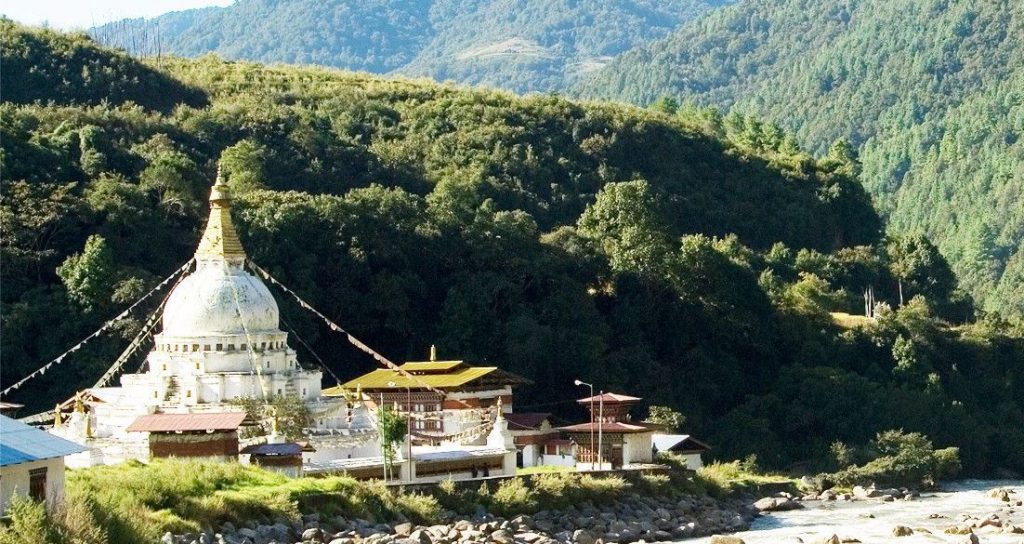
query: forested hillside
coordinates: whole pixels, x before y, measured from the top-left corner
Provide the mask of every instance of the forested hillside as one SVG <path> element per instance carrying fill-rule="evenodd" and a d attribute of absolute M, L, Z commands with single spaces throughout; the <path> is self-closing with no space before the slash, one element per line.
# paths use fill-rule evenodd
<path fill-rule="evenodd" d="M 756 115 L 797 133 L 801 142 L 820 154 L 841 137 L 859 148 L 865 185 L 877 199 L 892 232 L 925 234 L 937 243 L 965 285 L 986 309 L 1016 316 L 1024 315 L 1024 92 L 1024 4 L 1008 0 L 897 0 L 747 0 L 689 24 L 665 39 L 621 56 L 580 88 L 584 96 L 621 99 L 646 105 L 665 95 Z"/>
<path fill-rule="evenodd" d="M 922 237 L 881 238 L 882 225 L 854 176 L 857 168 L 848 147 L 835 146 L 819 161 L 800 149 L 791 135 L 768 129 L 755 118 L 723 119 L 713 109 L 649 110 L 603 103 L 580 103 L 545 95 L 528 97 L 325 70 L 225 62 L 209 57 L 198 60 L 161 59 L 158 72 L 205 94 L 206 104 L 181 104 L 168 113 L 122 100 L 0 105 L 2 200 L 0 380 L 7 385 L 73 345 L 187 260 L 196 247 L 210 185 L 218 162 L 237 196 L 236 220 L 250 257 L 335 320 L 394 360 L 421 358 L 436 343 L 442 356 L 500 365 L 535 382 L 517 393 L 516 408 L 580 418 L 573 379 L 580 378 L 684 412 L 687 430 L 708 440 L 724 459 L 755 453 L 769 467 L 804 461 L 827 470 L 833 441 L 864 445 L 883 429 L 926 432 L 939 446 L 959 445 L 966 471 L 978 474 L 1000 467 L 1024 470 L 1024 430 L 1010 423 L 1024 419 L 1024 340 L 1020 329 L 991 317 L 974 324 L 972 308 L 937 249 Z M 144 310 L 6 399 L 43 409 L 93 383 L 141 326 Z M 285 327 L 304 364 L 314 365 L 317 352 L 343 380 L 370 369 L 374 363 L 284 296 L 278 296 Z M 70 66 L 75 37 L 5 25 L 3 41 Z M 864 314 L 863 292 L 870 287 L 878 297 L 877 319 L 839 313 Z M 78 46 L 116 66 L 123 58 L 84 42 Z M 39 75 L 57 84 L 64 70 L 43 69 Z"/>
<path fill-rule="evenodd" d="M 559 91 L 627 49 L 667 35 L 685 21 L 732 0 L 429 0 L 414 2 L 390 0 L 355 1 L 351 0 L 241 0 L 230 6 L 175 12 L 150 20 L 123 20 L 95 28 L 91 32 L 100 42 L 145 55 L 168 53 L 192 57 L 212 52 L 229 59 L 310 64 L 380 73 L 394 73 L 489 86 L 516 91 Z"/>

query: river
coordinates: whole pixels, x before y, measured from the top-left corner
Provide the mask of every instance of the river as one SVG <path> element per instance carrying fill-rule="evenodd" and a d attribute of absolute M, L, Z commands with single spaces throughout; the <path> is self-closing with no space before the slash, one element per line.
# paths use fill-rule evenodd
<path fill-rule="evenodd" d="M 802 542 L 811 543 L 835 534 L 841 538 L 856 538 L 865 544 L 896 543 L 905 544 L 964 542 L 964 535 L 943 535 L 943 530 L 958 523 L 963 513 L 983 519 L 998 510 L 1003 521 L 1024 527 L 1024 507 L 1016 507 L 1011 515 L 1002 510 L 1007 504 L 988 496 L 988 491 L 999 486 L 1015 490 L 1014 500 L 1024 500 L 1024 481 L 994 481 L 967 480 L 943 485 L 943 491 L 923 493 L 921 499 L 885 503 L 873 501 L 833 502 L 828 503 L 808 502 L 806 509 L 768 514 L 755 520 L 750 531 L 735 534 L 749 544 L 780 544 Z M 1024 544 L 1024 535 L 992 533 L 986 528 L 977 531 L 981 544 Z M 928 529 L 932 534 L 916 533 L 912 536 L 893 538 L 892 531 L 896 525 Z M 706 538 L 684 541 L 690 544 L 710 541 Z M 935 514 L 946 517 L 942 518 L 929 517 Z"/>

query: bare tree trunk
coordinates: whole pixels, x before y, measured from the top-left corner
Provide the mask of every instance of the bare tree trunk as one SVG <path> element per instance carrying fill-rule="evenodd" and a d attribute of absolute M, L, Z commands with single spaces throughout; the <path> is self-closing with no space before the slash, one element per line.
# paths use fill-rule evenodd
<path fill-rule="evenodd" d="M 904 298 L 902 284 L 902 279 L 898 280 L 899 298 L 899 304 L 901 308 L 904 304 Z"/>

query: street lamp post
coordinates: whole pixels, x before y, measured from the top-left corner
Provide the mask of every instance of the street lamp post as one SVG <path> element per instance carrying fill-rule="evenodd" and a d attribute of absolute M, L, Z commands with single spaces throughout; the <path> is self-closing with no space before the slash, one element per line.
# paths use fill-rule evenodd
<path fill-rule="evenodd" d="M 599 394 L 598 435 L 598 454 L 599 470 L 603 470 L 603 397 L 604 393 L 602 389 Z"/>
<path fill-rule="evenodd" d="M 579 386 L 588 386 L 590 391 L 590 395 L 589 399 L 590 403 L 590 442 L 589 446 L 591 453 L 590 458 L 591 466 L 591 470 L 593 470 L 594 462 L 594 419 L 595 415 L 594 406 L 594 400 L 593 385 L 577 379 L 574 381 L 574 385 Z"/>

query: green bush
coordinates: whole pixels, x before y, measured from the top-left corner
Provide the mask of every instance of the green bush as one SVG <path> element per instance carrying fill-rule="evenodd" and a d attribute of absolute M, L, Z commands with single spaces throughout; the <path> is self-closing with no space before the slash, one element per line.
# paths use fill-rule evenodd
<path fill-rule="evenodd" d="M 530 513 L 536 510 L 538 503 L 531 490 L 527 487 L 522 478 L 517 477 L 502 481 L 491 497 L 490 506 L 490 512 L 496 515 L 509 517 L 522 513 Z"/>
<path fill-rule="evenodd" d="M 820 476 L 823 486 L 830 485 L 849 486 L 874 484 L 882 486 L 931 486 L 940 479 L 953 477 L 960 471 L 959 449 L 955 447 L 935 450 L 930 439 L 919 433 L 906 433 L 901 430 L 890 430 L 879 433 L 868 449 L 874 452 L 874 458 L 861 466 L 850 466 L 837 472 Z"/>
<path fill-rule="evenodd" d="M 0 526 L 0 544 L 105 544 L 109 541 L 106 531 L 96 523 L 89 506 L 89 501 L 84 499 L 67 499 L 58 503 L 48 512 L 42 503 L 19 497 L 13 500 L 7 512 L 11 522 L 6 526 Z"/>
<path fill-rule="evenodd" d="M 50 519 L 43 504 L 22 498 L 16 498 L 10 503 L 7 513 L 10 518 L 10 525 L 0 528 L 0 544 L 55 544 L 60 542 L 56 528 Z"/>

